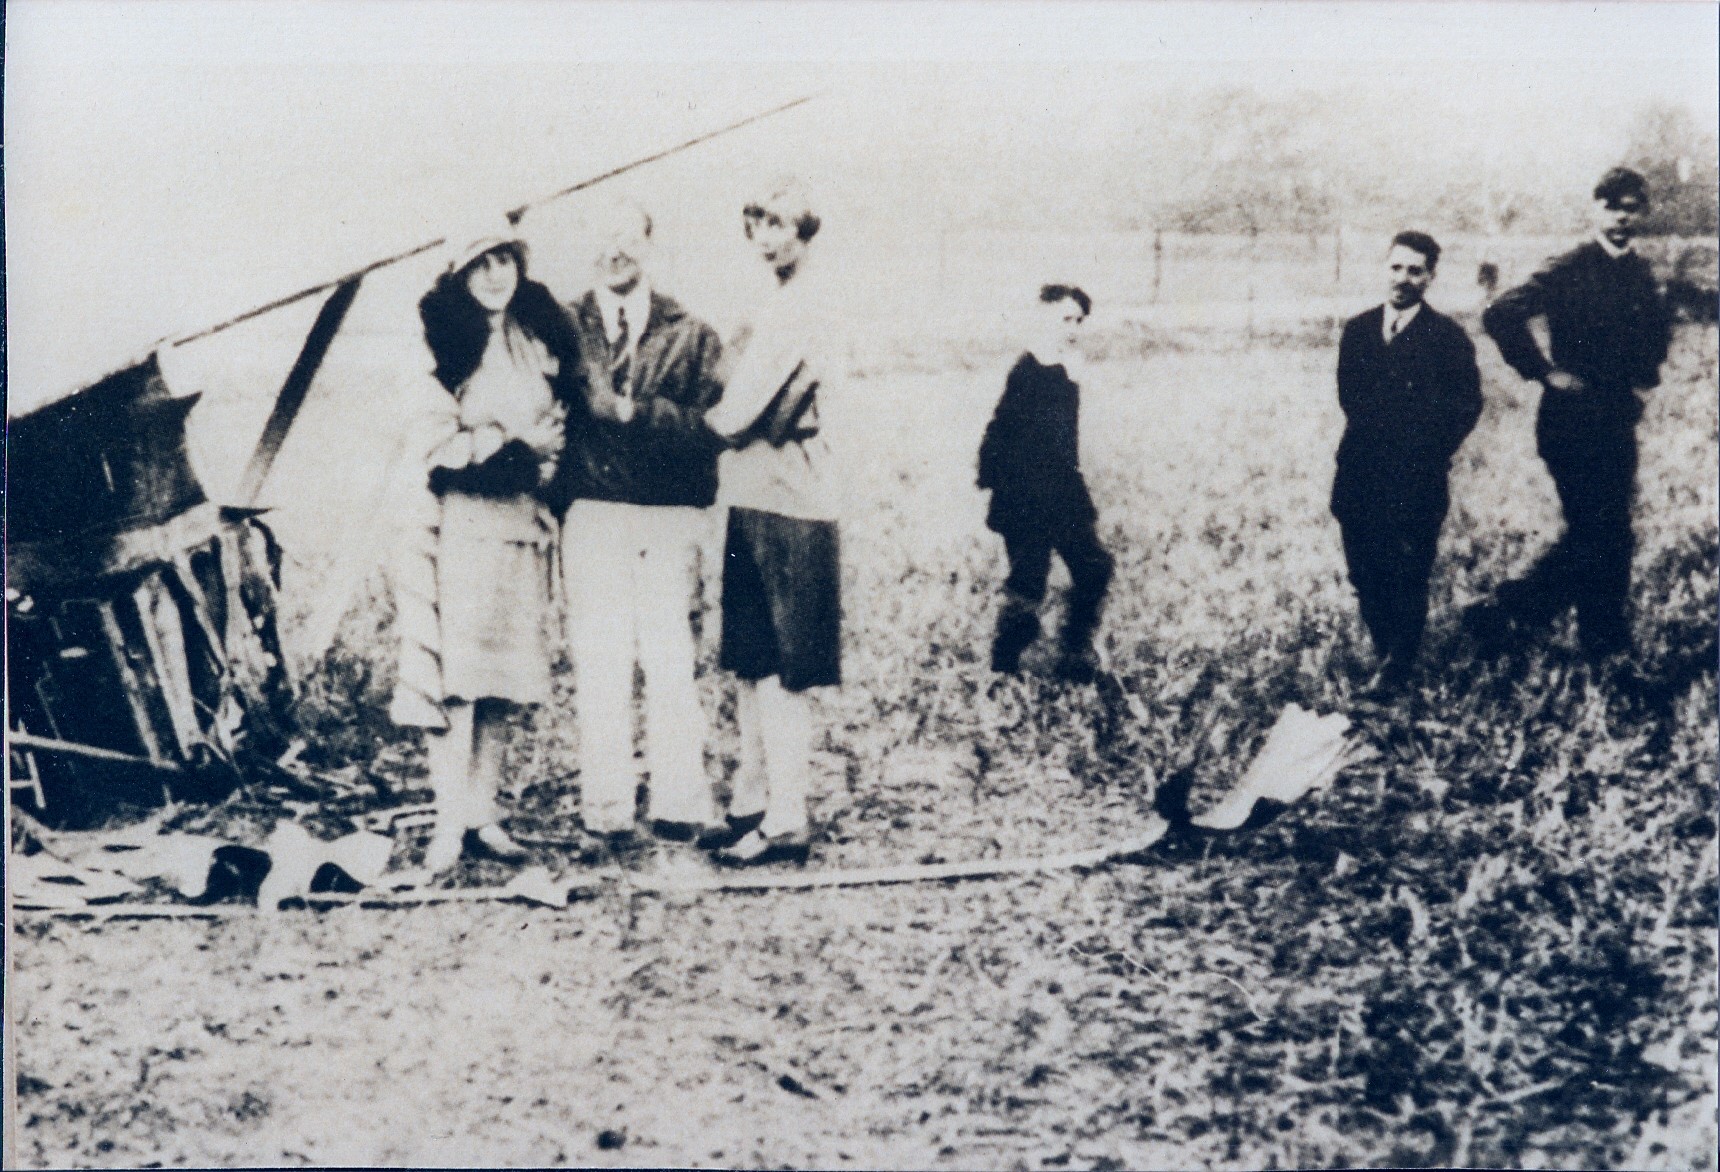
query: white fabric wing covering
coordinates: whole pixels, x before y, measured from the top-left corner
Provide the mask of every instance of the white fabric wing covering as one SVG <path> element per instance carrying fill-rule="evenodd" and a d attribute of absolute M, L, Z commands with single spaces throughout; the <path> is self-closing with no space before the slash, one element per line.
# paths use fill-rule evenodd
<path fill-rule="evenodd" d="M 1262 797 L 1289 806 L 1313 789 L 1329 784 L 1341 771 L 1361 758 L 1368 750 L 1350 738 L 1349 718 L 1337 713 L 1320 716 L 1292 703 L 1281 713 L 1256 756 L 1233 790 L 1215 806 L 1191 820 L 1194 826 L 1214 830 L 1232 830 L 1244 824 Z"/>

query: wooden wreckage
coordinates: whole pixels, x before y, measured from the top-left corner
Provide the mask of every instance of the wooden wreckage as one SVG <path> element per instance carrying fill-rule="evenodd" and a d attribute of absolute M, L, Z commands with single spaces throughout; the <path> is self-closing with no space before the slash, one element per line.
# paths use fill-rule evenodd
<path fill-rule="evenodd" d="M 157 804 L 164 798 L 216 795 L 237 776 L 247 754 L 279 754 L 291 732 L 293 691 L 275 625 L 280 549 L 258 511 L 210 502 L 186 458 L 185 420 L 199 396 L 173 397 L 153 356 L 54 403 L 8 423 L 7 632 L 8 756 L 14 800 L 24 800 L 58 823 L 75 824 L 100 818 L 118 802 Z"/>

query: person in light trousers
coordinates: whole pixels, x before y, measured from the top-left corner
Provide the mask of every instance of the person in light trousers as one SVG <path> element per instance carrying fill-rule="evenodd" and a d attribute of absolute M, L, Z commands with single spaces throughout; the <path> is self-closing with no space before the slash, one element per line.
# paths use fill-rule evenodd
<path fill-rule="evenodd" d="M 566 504 L 562 545 L 581 763 L 581 818 L 587 830 L 618 843 L 634 835 L 638 775 L 633 752 L 634 668 L 643 669 L 645 765 L 649 778 L 647 817 L 659 838 L 694 839 L 719 826 L 704 757 L 709 728 L 697 693 L 691 613 L 698 588 L 698 555 L 711 521 L 719 446 L 703 424 L 704 413 L 722 394 L 715 372 L 721 346 L 714 331 L 650 285 L 651 218 L 634 204 L 615 204 L 599 219 L 593 287 L 567 308 L 579 341 L 585 383 L 579 428 L 573 428 L 554 483 L 554 500 Z"/>

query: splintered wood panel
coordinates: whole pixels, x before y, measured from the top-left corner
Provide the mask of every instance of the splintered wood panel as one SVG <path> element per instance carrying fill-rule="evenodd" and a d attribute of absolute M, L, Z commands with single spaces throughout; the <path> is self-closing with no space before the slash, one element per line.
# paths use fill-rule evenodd
<path fill-rule="evenodd" d="M 109 604 L 96 600 L 81 599 L 64 602 L 54 617 L 55 646 L 46 650 L 42 665 L 42 677 L 37 689 L 55 737 L 139 756 L 156 756 L 160 749 L 146 720 L 141 728 L 136 718 L 136 708 L 127 699 L 127 683 L 122 672 L 130 674 L 130 667 L 111 644 L 103 610 Z"/>

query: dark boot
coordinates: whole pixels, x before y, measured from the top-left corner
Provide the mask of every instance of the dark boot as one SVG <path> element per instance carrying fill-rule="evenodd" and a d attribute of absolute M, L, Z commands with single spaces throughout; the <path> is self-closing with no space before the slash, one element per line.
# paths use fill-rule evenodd
<path fill-rule="evenodd" d="M 1060 637 L 1061 649 L 1056 671 L 1060 677 L 1070 682 L 1082 684 L 1093 682 L 1098 668 L 1098 657 L 1092 641 L 1098 618 L 1097 602 L 1088 603 L 1079 599 L 1072 599 L 1067 618 Z"/>
<path fill-rule="evenodd" d="M 1095 678 L 1099 663 L 1093 640 L 1110 575 L 1108 565 L 1103 574 L 1096 576 L 1092 582 L 1078 583 L 1071 592 L 1066 620 L 1060 636 L 1061 652 L 1057 669 L 1059 677 L 1074 683 L 1091 683 Z"/>
<path fill-rule="evenodd" d="M 1076 684 L 1090 684 L 1096 681 L 1099 666 L 1099 662 L 1096 650 L 1090 645 L 1078 647 L 1064 647 L 1060 655 L 1056 668 L 1057 675 L 1065 681 Z"/>
<path fill-rule="evenodd" d="M 1629 621 L 1621 614 L 1609 614 L 1599 618 L 1579 613 L 1579 640 L 1585 657 L 1593 664 L 1602 664 L 1616 657 L 1620 659 L 1628 658 L 1634 650 Z"/>
<path fill-rule="evenodd" d="M 999 617 L 991 654 L 991 666 L 994 671 L 1012 674 L 1019 671 L 1021 653 L 1039 637 L 1041 629 L 1035 606 L 1024 599 L 1006 594 Z"/>

